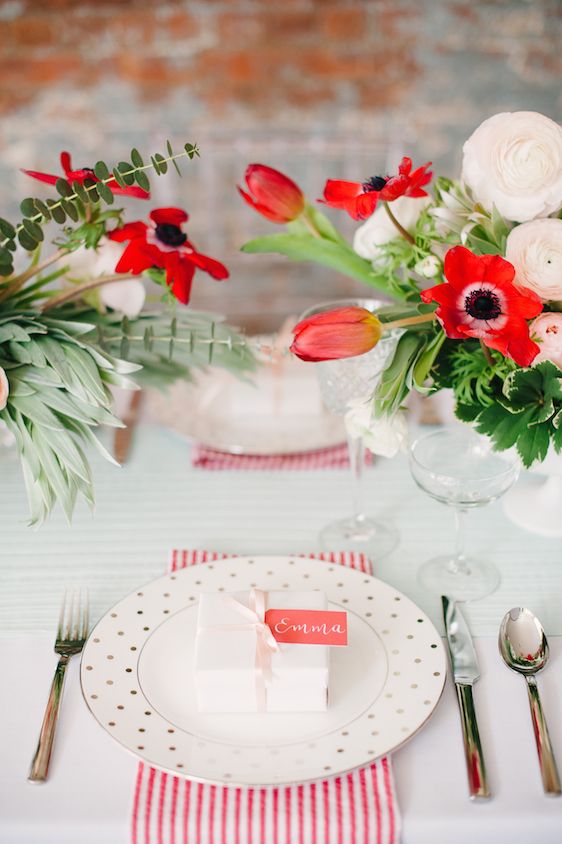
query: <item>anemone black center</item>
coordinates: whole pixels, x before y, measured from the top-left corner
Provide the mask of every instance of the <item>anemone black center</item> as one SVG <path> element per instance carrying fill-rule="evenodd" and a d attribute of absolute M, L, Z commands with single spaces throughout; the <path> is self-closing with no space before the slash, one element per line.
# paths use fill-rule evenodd
<path fill-rule="evenodd" d="M 174 247 L 179 247 L 187 240 L 187 236 L 177 225 L 168 223 L 156 225 L 155 234 L 158 239 L 166 245 Z"/>
<path fill-rule="evenodd" d="M 476 319 L 483 320 L 492 320 L 497 318 L 501 313 L 501 304 L 498 296 L 490 290 L 484 289 L 473 290 L 465 299 L 465 311 L 471 316 Z"/>
<path fill-rule="evenodd" d="M 381 191 L 385 186 L 388 181 L 388 178 L 381 176 L 374 176 L 366 180 L 362 185 L 364 192 Z"/>
<path fill-rule="evenodd" d="M 91 176 L 95 176 L 95 174 L 93 168 L 89 167 L 84 167 L 80 169 L 83 170 L 81 171 L 88 174 Z"/>

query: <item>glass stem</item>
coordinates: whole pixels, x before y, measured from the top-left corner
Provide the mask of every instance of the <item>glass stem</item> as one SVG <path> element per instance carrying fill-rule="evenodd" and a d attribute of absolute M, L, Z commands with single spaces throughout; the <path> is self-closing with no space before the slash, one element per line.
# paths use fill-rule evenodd
<path fill-rule="evenodd" d="M 455 525 L 456 533 L 454 557 L 449 566 L 450 570 L 454 573 L 458 573 L 469 574 L 470 572 L 466 562 L 466 522 L 468 511 L 462 508 L 455 508 Z"/>
<path fill-rule="evenodd" d="M 361 522 L 365 521 L 364 502 L 363 477 L 364 461 L 364 442 L 362 437 L 354 437 L 348 434 L 347 439 L 350 465 L 353 481 L 352 491 L 353 503 L 353 517 L 356 522 Z"/>

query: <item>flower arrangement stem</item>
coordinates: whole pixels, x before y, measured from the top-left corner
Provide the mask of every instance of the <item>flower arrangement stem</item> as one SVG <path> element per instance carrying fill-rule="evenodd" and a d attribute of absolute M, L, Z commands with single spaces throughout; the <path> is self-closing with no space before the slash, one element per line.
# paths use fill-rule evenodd
<path fill-rule="evenodd" d="M 52 297 L 42 305 L 41 310 L 43 312 L 62 305 L 77 298 L 81 297 L 83 293 L 94 289 L 101 286 L 130 278 L 136 278 L 133 274 L 121 273 L 93 279 L 83 284 L 68 289 L 57 295 Z"/>
<path fill-rule="evenodd" d="M 303 222 L 314 238 L 318 238 L 322 237 L 320 233 L 311 219 L 306 210 L 302 214 L 301 218 Z"/>
<path fill-rule="evenodd" d="M 397 219 L 391 210 L 388 202 L 383 203 L 387 214 L 389 218 L 393 224 L 399 232 L 410 244 L 415 245 L 415 240 L 413 236 L 405 229 Z"/>
<path fill-rule="evenodd" d="M 14 277 L 0 293 L 0 302 L 1 302 L 18 292 L 28 280 L 41 272 L 68 254 L 68 250 L 62 249 L 58 249 L 54 253 L 44 260 L 33 265 L 19 275 Z"/>
<path fill-rule="evenodd" d="M 480 345 L 485 358 L 487 362 L 490 366 L 494 366 L 494 360 L 488 347 L 484 343 L 480 338 Z"/>

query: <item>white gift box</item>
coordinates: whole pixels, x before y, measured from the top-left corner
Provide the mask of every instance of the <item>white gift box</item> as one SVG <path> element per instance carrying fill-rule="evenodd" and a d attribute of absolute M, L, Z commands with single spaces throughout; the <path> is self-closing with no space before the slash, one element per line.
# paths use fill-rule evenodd
<path fill-rule="evenodd" d="M 265 648 L 266 667 L 260 659 L 258 633 L 252 619 L 254 600 L 252 591 L 231 593 L 204 593 L 200 596 L 195 654 L 195 680 L 199 711 L 207 713 L 230 712 L 289 712 L 322 711 L 327 708 L 329 677 L 329 646 L 321 644 L 278 644 L 270 640 L 276 650 Z M 324 610 L 328 607 L 325 594 L 319 591 L 296 592 L 271 591 L 259 593 L 264 599 L 263 611 L 278 609 Z"/>

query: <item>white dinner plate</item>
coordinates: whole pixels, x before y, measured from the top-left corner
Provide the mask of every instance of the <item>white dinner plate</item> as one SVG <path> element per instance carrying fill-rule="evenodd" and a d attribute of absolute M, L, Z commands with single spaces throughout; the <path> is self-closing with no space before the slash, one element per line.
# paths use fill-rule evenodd
<path fill-rule="evenodd" d="M 446 661 L 441 639 L 431 621 L 413 602 L 392 587 L 360 571 L 314 559 L 294 557 L 238 557 L 182 569 L 155 580 L 122 600 L 98 622 L 85 645 L 81 665 L 82 694 L 95 719 L 124 747 L 154 767 L 205 782 L 255 786 L 278 785 L 318 779 L 362 766 L 398 748 L 421 728 L 438 705 L 446 675 Z M 267 590 L 295 590 L 322 589 L 327 595 L 330 608 L 348 612 L 349 646 L 331 649 L 329 710 L 317 713 L 199 714 L 195 702 L 193 664 L 197 600 L 200 592 L 245 590 L 255 586 Z"/>

